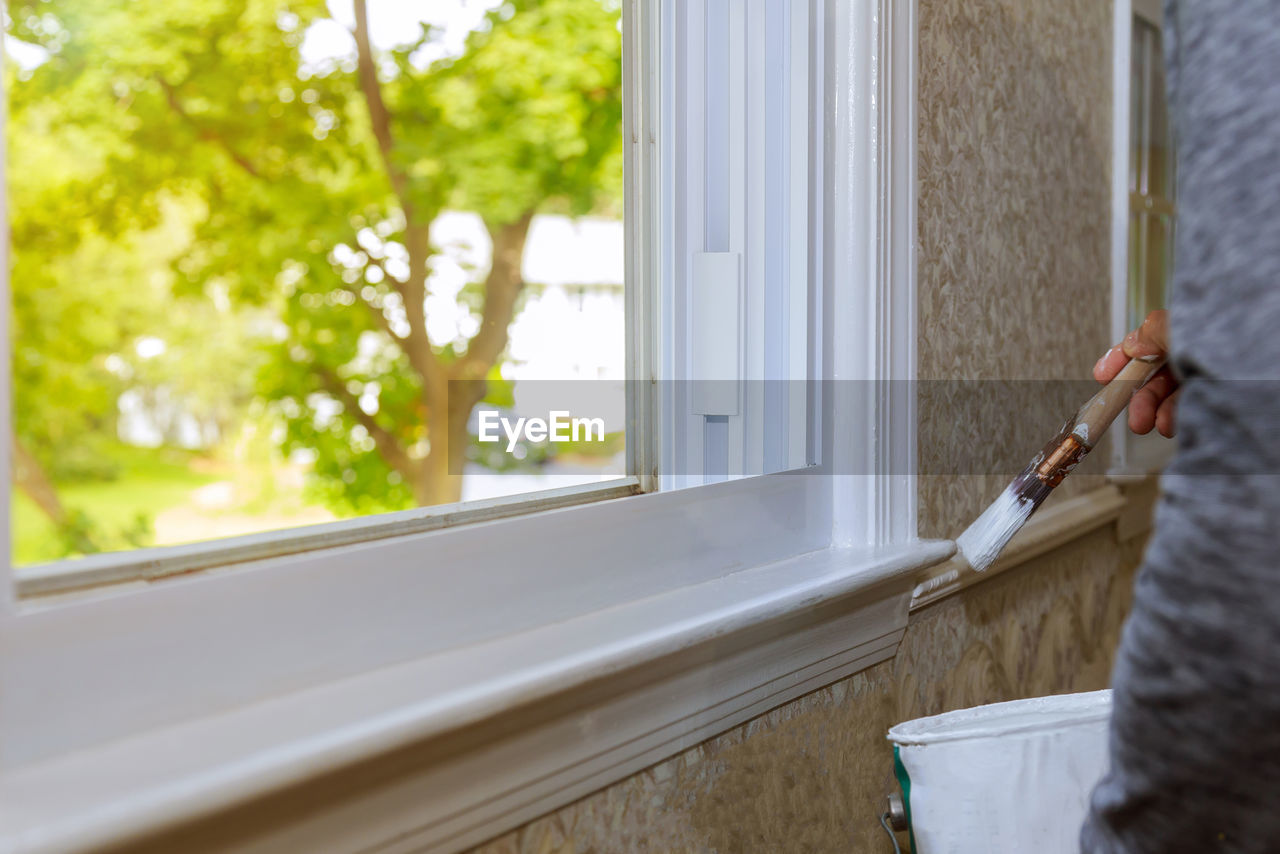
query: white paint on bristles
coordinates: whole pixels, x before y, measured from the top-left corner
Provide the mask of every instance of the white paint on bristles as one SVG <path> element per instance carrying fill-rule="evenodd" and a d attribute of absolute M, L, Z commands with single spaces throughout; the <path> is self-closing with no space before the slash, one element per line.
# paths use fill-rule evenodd
<path fill-rule="evenodd" d="M 968 563 L 977 571 L 986 571 L 1012 538 L 1022 527 L 1052 489 L 1034 476 L 1025 473 L 1014 480 L 1001 494 L 957 540 L 958 549 Z"/>

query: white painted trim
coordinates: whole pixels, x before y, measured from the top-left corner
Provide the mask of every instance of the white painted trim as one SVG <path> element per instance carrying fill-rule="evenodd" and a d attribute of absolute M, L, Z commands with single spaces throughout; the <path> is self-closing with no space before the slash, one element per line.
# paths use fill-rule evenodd
<path fill-rule="evenodd" d="M 627 0 L 624 4 L 624 92 L 638 94 L 628 100 L 624 114 L 624 171 L 626 179 L 624 198 L 626 282 L 626 344 L 628 363 L 626 449 L 628 472 L 637 478 L 640 491 L 648 492 L 657 489 L 660 452 L 662 402 L 656 388 L 664 329 L 661 310 L 663 282 L 669 281 L 662 269 L 664 232 L 663 211 L 671 203 L 663 190 L 664 146 L 659 146 L 662 78 L 659 69 L 659 20 L 656 4 Z"/>
<path fill-rule="evenodd" d="M 1119 342 L 1127 332 L 1129 205 L 1128 183 L 1132 22 L 1131 0 L 1113 0 L 1113 114 L 1111 178 L 1111 342 Z M 1127 467 L 1127 428 L 1113 431 L 1111 443 L 1112 454 L 1110 469 L 1123 472 Z"/>
<path fill-rule="evenodd" d="M 430 655 L 705 582 L 737 570 L 827 547 L 831 522 L 823 477 L 782 474 L 666 493 L 653 493 L 270 560 L 220 572 L 185 575 L 160 583 L 43 605 L 25 605 L 15 617 L 0 621 L 0 684 L 4 689 L 4 714 L 0 718 L 0 769 L 15 766 Z"/>
<path fill-rule="evenodd" d="M 747 161 L 747 55 L 746 34 L 747 4 L 741 0 L 723 0 L 727 3 L 728 67 L 728 104 L 727 143 L 728 169 L 727 250 L 736 253 L 741 258 L 746 246 L 746 215 L 748 190 Z M 748 395 L 742 394 L 744 400 L 738 416 L 728 417 L 728 475 L 732 477 L 761 473 L 751 467 L 751 459 L 758 454 L 748 446 L 748 424 L 762 417 L 761 409 Z M 737 378 L 747 377 L 760 348 L 747 339 L 752 329 L 754 299 L 749 289 L 742 288 L 735 319 L 741 334 L 736 338 Z M 693 333 L 695 340 L 702 332 L 695 326 Z"/>
<path fill-rule="evenodd" d="M 818 287 L 820 240 L 809 240 L 823 213 L 810 199 L 825 195 L 827 187 L 810 181 L 825 127 L 820 102 L 810 98 L 811 88 L 822 88 L 821 41 L 826 22 L 813 0 L 694 0 L 682 5 L 675 43 L 679 125 L 672 134 L 681 182 L 667 191 L 686 200 L 672 211 L 677 237 L 671 251 L 676 275 L 670 283 L 674 327 L 662 378 L 680 384 L 701 379 L 699 345 L 736 346 L 737 369 L 724 374 L 741 380 L 740 407 L 711 409 L 676 388 L 672 395 L 679 410 L 663 460 L 664 488 L 691 486 L 725 477 L 740 477 L 809 465 L 814 456 L 809 433 L 822 417 L 806 381 L 820 379 L 810 369 L 824 363 L 813 358 L 822 326 L 808 310 Z M 739 335 L 710 342 L 693 310 L 700 284 L 691 267 L 708 253 L 739 256 L 743 296 L 735 312 L 725 305 L 720 322 L 738 324 Z M 860 318 L 869 327 L 877 318 Z"/>
<path fill-rule="evenodd" d="M 848 546 L 904 542 L 916 537 L 917 514 L 914 469 L 916 449 L 915 389 L 916 319 L 915 233 L 916 183 L 915 85 L 916 1 L 855 4 L 826 0 L 833 47 L 829 68 L 833 82 L 826 112 L 831 125 L 829 158 L 832 190 L 826 235 L 826 336 L 834 388 L 825 423 L 824 459 L 832 461 L 835 527 L 833 543 Z"/>
<path fill-rule="evenodd" d="M 782 379 L 786 380 L 786 448 L 783 456 L 789 468 L 799 468 L 811 463 L 808 422 L 818 419 L 821 409 L 810 404 L 808 381 L 817 378 L 809 372 L 811 350 L 816 349 L 819 329 L 811 329 L 809 322 L 810 295 L 819 279 L 813 275 L 809 249 L 811 228 L 821 220 L 812 220 L 809 199 L 815 192 L 809 181 L 809 166 L 816 153 L 809 139 L 823 136 L 814 131 L 812 117 L 822 113 L 811 108 L 815 102 L 809 91 L 812 66 L 822 67 L 819 57 L 811 56 L 810 34 L 821 29 L 810 25 L 812 10 L 809 0 L 791 3 L 787 23 L 787 83 L 788 125 L 786 134 L 789 192 L 785 209 L 790 232 L 786 245 L 786 263 L 788 290 L 786 295 L 787 333 L 786 367 Z"/>
<path fill-rule="evenodd" d="M 15 568 L 14 573 L 19 597 L 26 599 L 131 582 L 149 582 L 196 571 L 241 566 L 245 563 L 449 528 L 632 495 L 640 491 L 637 478 L 627 477 L 595 484 L 580 485 L 455 504 L 434 506 L 342 521 L 260 533 L 184 545 L 149 548 L 88 556 L 80 559 Z"/>
<path fill-rule="evenodd" d="M 882 50 L 888 55 L 888 71 L 882 78 L 882 98 L 886 113 L 887 139 L 882 145 L 886 162 L 883 174 L 885 205 L 881 221 L 888 230 L 882 241 L 887 257 L 882 279 L 888 286 L 886 331 L 880 374 L 890 380 L 889 404 L 882 422 L 884 482 L 880 543 L 897 543 L 915 540 L 918 536 L 917 463 L 917 267 L 917 80 L 916 67 L 918 24 L 916 0 L 898 0 L 883 10 Z"/>
<path fill-rule="evenodd" d="M 910 587 L 918 571 L 953 554 L 952 542 L 924 542 L 870 552 L 826 550 L 683 587 L 656 597 L 314 687 L 0 774 L 0 850 L 17 854 L 82 851 L 123 843 L 379 757 L 394 757 L 399 774 L 364 774 L 339 805 L 279 815 L 237 851 L 455 851 L 486 839 L 791 699 L 893 655 L 906 624 Z M 181 850 L 202 850 L 194 837 Z"/>

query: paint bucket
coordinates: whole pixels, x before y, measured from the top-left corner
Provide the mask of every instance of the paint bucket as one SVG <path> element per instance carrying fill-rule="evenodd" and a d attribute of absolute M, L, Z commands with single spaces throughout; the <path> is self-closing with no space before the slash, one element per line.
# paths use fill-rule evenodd
<path fill-rule="evenodd" d="M 913 851 L 919 854 L 1078 854 L 1079 836 L 1091 791 L 1106 770 L 1111 693 L 1107 690 L 997 703 L 904 722 L 890 729 L 888 739 L 895 744 L 895 768 L 904 798 Z"/>

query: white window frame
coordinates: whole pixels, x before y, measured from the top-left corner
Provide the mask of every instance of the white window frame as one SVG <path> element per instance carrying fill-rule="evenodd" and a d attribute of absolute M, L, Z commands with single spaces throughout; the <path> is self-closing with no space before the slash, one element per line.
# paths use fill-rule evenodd
<path fill-rule="evenodd" d="M 914 485 L 915 219 L 915 2 L 796 0 L 808 11 L 811 55 L 819 58 L 806 95 L 819 122 L 806 177 L 821 201 L 808 211 L 807 267 L 818 286 L 810 311 L 824 319 L 815 376 L 826 381 L 816 426 L 822 461 L 800 473 L 764 475 L 433 530 L 380 531 L 380 538 L 332 543 L 293 555 L 250 554 L 224 569 L 75 595 L 16 600 L 11 584 L 0 584 L 0 850 L 66 851 L 125 841 L 399 751 L 412 766 L 391 782 L 367 783 L 337 812 L 282 817 L 265 837 L 298 850 L 459 850 L 639 769 L 782 702 L 893 655 L 904 630 L 914 577 L 954 553 L 952 542 L 917 540 Z M 656 287 L 632 290 L 630 308 L 656 320 L 673 279 L 671 146 L 680 144 L 673 119 L 675 16 L 716 0 L 626 0 L 626 87 L 642 93 L 627 109 L 629 275 Z M 630 449 L 638 486 L 651 487 L 665 437 Z M 628 338 L 637 365 L 661 365 L 661 330 Z M 661 417 L 663 401 L 642 382 L 630 402 L 632 418 Z M 456 746 L 441 754 L 426 748 L 453 739 Z"/>
<path fill-rule="evenodd" d="M 1118 343 L 1129 330 L 1129 223 L 1131 212 L 1129 181 L 1130 88 L 1133 21 L 1135 16 L 1141 17 L 1159 29 L 1163 28 L 1163 4 L 1158 0 L 1118 0 L 1114 3 L 1113 88 L 1112 232 L 1111 263 L 1112 292 L 1111 321 L 1112 340 Z M 1154 432 L 1141 437 L 1126 429 L 1112 432 L 1112 454 L 1108 474 L 1120 478 L 1145 477 L 1161 470 L 1172 456 L 1174 443 Z"/>

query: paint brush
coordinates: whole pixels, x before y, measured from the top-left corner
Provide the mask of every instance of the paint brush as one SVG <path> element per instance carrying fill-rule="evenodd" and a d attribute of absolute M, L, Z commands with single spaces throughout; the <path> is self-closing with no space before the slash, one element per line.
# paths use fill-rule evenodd
<path fill-rule="evenodd" d="M 1133 395 L 1166 361 L 1161 357 L 1133 358 L 1114 378 L 1077 411 L 1062 429 L 957 540 L 958 551 L 975 570 L 984 571 L 991 565 L 1010 540 L 1065 477 L 1092 449 L 1112 422 L 1125 408 Z"/>

